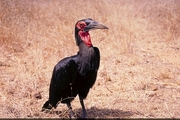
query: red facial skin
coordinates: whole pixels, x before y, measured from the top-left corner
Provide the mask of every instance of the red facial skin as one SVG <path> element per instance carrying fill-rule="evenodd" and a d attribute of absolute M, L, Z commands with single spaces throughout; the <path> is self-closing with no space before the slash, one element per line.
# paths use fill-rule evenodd
<path fill-rule="evenodd" d="M 91 47 L 92 47 L 92 44 L 89 32 L 88 31 L 84 31 L 84 26 L 85 28 L 86 24 L 84 21 L 81 21 L 77 23 L 76 27 L 80 29 L 80 31 L 78 33 L 81 38 L 86 45 L 86 46 Z"/>

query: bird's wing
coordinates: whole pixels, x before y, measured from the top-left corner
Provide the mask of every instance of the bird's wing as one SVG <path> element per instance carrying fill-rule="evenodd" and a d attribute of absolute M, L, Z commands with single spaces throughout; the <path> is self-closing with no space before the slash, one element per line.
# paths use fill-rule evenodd
<path fill-rule="evenodd" d="M 49 102 L 53 107 L 56 107 L 58 102 L 59 102 L 64 95 L 67 94 L 67 97 L 70 93 L 70 86 L 74 81 L 76 77 L 77 71 L 77 65 L 75 61 L 73 59 L 77 57 L 75 56 L 71 56 L 73 57 L 69 57 L 65 58 L 58 62 L 54 68 L 51 80 L 49 91 L 49 99 L 44 106 L 46 109 Z M 65 92 L 67 93 L 64 93 Z"/>
<path fill-rule="evenodd" d="M 100 61 L 100 52 L 98 48 L 96 47 L 94 47 L 94 50 L 96 54 L 98 64 L 97 65 L 97 69 L 99 69 Z"/>
<path fill-rule="evenodd" d="M 73 57 L 76 57 L 74 56 L 70 57 L 65 58 L 58 62 L 54 68 L 51 81 L 51 87 L 55 87 L 56 88 L 59 90 L 63 90 L 67 88 L 67 87 L 73 83 L 76 77 L 77 72 L 77 68 L 78 68 L 76 63 L 73 59 Z"/>

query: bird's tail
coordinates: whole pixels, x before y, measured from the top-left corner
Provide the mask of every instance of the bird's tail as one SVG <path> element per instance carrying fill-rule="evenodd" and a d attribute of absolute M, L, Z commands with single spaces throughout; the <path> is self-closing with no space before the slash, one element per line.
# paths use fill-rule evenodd
<path fill-rule="evenodd" d="M 41 111 L 45 111 L 46 109 L 50 109 L 48 110 L 52 109 L 53 106 L 49 103 L 49 100 L 45 102 L 43 106 Z"/>

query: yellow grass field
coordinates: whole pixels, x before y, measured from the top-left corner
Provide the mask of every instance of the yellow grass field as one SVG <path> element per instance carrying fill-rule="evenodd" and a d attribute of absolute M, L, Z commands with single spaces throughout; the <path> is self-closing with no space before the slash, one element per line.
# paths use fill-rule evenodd
<path fill-rule="evenodd" d="M 68 110 L 66 104 L 59 104 L 58 108 L 47 112 L 40 112 L 44 102 L 48 99 L 49 91 L 49 86 L 53 68 L 57 62 L 63 58 L 76 54 L 78 50 L 75 42 L 74 33 L 74 25 L 78 20 L 86 18 L 91 18 L 104 24 L 110 28 L 107 30 L 98 30 L 90 32 L 93 45 L 99 47 L 101 54 L 101 61 L 96 83 L 89 92 L 88 96 L 84 102 L 87 110 L 87 114 L 89 118 L 180 118 L 180 25 L 180 0 L 0 0 L 0 109 L 0 118 L 69 118 Z M 81 117 L 81 108 L 78 97 L 72 103 L 74 113 L 77 118 Z"/>

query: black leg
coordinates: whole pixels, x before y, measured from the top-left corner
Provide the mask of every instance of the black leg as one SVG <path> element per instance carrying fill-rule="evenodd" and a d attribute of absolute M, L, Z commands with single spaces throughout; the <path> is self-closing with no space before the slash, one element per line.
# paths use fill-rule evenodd
<path fill-rule="evenodd" d="M 79 99 L 82 107 L 83 115 L 82 116 L 83 118 L 87 118 L 86 110 L 84 105 L 83 98 L 79 96 Z"/>
<path fill-rule="evenodd" d="M 74 118 L 74 115 L 72 109 L 71 103 L 70 102 L 68 103 L 67 104 L 69 111 L 70 118 Z"/>

